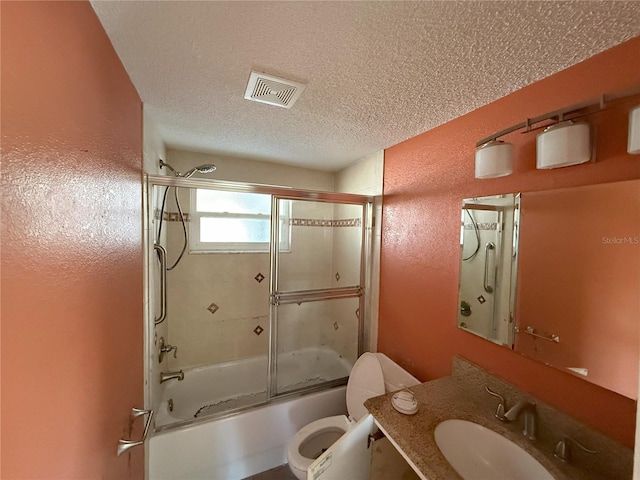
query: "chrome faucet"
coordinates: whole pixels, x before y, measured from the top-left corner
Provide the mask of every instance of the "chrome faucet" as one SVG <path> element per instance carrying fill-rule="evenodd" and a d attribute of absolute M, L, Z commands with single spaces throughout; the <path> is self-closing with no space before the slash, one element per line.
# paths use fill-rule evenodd
<path fill-rule="evenodd" d="M 176 379 L 180 381 L 184 380 L 184 371 L 180 370 L 176 372 L 161 372 L 160 375 L 160 382 L 161 384 L 172 379 Z"/>
<path fill-rule="evenodd" d="M 490 395 L 497 397 L 500 401 L 496 409 L 495 417 L 504 422 L 511 422 L 517 419 L 520 413 L 524 411 L 524 424 L 523 435 L 527 438 L 532 441 L 536 440 L 536 404 L 525 400 L 519 401 L 505 413 L 505 398 L 486 387 L 485 388 Z"/>

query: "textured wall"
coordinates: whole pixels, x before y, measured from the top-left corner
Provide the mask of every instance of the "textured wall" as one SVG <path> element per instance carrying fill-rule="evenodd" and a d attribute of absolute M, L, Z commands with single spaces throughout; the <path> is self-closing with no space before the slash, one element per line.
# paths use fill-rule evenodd
<path fill-rule="evenodd" d="M 450 374 L 452 355 L 459 354 L 501 376 L 564 411 L 629 445 L 633 444 L 635 403 L 631 400 L 526 358 L 460 330 L 456 326 L 459 255 L 460 206 L 462 198 L 521 191 L 532 191 L 626 180 L 640 177 L 640 159 L 626 154 L 627 118 L 632 102 L 594 117 L 590 121 L 597 129 L 597 162 L 557 170 L 541 171 L 535 169 L 535 134 L 511 134 L 504 139 L 515 144 L 515 170 L 512 176 L 489 180 L 474 180 L 474 143 L 489 134 L 545 112 L 597 97 L 603 92 L 614 93 L 640 85 L 640 37 L 634 39 L 450 122 L 391 148 L 385 152 L 384 190 L 385 196 L 381 267 L 381 288 L 379 349 L 425 381 Z"/>
<path fill-rule="evenodd" d="M 141 165 L 142 137 L 141 101 L 88 2 L 2 2 L 2 340 L 2 479 L 33 479 L 143 478 L 144 454 L 142 448 L 116 458 L 117 439 L 127 435 L 130 407 L 143 405 L 142 329 Z"/>

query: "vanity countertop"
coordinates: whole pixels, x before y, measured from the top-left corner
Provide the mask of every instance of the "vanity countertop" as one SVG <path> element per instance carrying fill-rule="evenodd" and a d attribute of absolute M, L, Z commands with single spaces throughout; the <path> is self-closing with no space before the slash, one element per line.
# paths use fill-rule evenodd
<path fill-rule="evenodd" d="M 504 436 L 518 445 L 534 457 L 558 480 L 593 480 L 607 478 L 627 478 L 626 472 L 615 472 L 605 468 L 596 470 L 590 465 L 582 464 L 580 469 L 577 465 L 564 464 L 554 457 L 553 451 L 556 439 L 553 435 L 542 432 L 538 441 L 532 443 L 522 435 L 522 419 L 509 423 L 502 423 L 494 417 L 496 402 L 487 394 L 480 391 L 478 383 L 484 380 L 477 378 L 475 386 L 470 384 L 468 377 L 454 375 L 415 386 L 410 388 L 419 403 L 419 411 L 413 415 L 405 415 L 398 412 L 391 405 L 391 393 L 367 400 L 365 405 L 387 437 L 397 446 L 426 480 L 448 480 L 461 478 L 446 460 L 437 447 L 434 436 L 434 430 L 439 423 L 448 419 L 458 419 L 471 421 L 484 426 Z M 632 454 L 631 450 L 623 447 L 622 454 Z M 487 385 L 500 391 L 501 384 L 496 387 L 495 383 Z M 597 438 L 586 438 L 595 442 Z"/>

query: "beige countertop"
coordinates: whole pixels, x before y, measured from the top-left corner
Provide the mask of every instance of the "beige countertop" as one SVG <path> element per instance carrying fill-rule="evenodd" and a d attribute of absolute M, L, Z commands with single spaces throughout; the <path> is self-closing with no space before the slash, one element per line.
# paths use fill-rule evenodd
<path fill-rule="evenodd" d="M 439 423 L 448 419 L 458 419 L 471 421 L 484 426 L 502 435 L 517 444 L 535 458 L 558 480 L 593 480 L 606 478 L 627 479 L 627 471 L 612 471 L 605 465 L 598 465 L 600 471 L 595 472 L 593 466 L 584 464 L 580 458 L 575 465 L 565 464 L 554 457 L 553 452 L 557 436 L 542 432 L 541 438 L 534 442 L 527 440 L 522 434 L 522 418 L 510 423 L 501 422 L 494 417 L 496 401 L 487 394 L 479 390 L 479 383 L 486 380 L 475 375 L 476 381 L 469 381 L 468 377 L 455 375 L 415 386 L 410 388 L 419 403 L 419 411 L 414 415 L 405 415 L 398 412 L 391 405 L 391 393 L 367 400 L 364 405 L 374 417 L 381 429 L 427 480 L 454 479 L 461 478 L 445 459 L 435 443 L 434 430 Z M 489 385 L 492 389 L 496 388 L 495 382 Z M 586 437 L 594 442 L 599 439 Z M 496 389 L 501 392 L 499 384 Z M 602 459 L 609 458 L 604 454 Z"/>

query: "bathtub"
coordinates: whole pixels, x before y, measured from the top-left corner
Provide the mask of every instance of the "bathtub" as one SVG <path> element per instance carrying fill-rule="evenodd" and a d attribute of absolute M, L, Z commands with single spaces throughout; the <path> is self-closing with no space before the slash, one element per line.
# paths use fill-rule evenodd
<path fill-rule="evenodd" d="M 149 465 L 148 480 L 239 480 L 286 463 L 286 448 L 289 441 L 301 427 L 315 420 L 329 416 L 346 414 L 345 395 L 346 387 L 342 386 L 273 403 L 251 409 L 235 415 L 204 421 L 184 427 L 165 430 L 155 434 L 149 439 L 148 450 Z"/>
<path fill-rule="evenodd" d="M 217 415 L 240 408 L 263 403 L 267 400 L 267 377 L 268 361 L 266 356 L 257 357 L 207 366 L 185 369 L 183 381 L 171 380 L 161 387 L 161 396 L 156 417 L 156 429 L 162 430 L 172 425 L 181 424 L 211 415 Z M 327 347 L 311 347 L 282 354 L 278 356 L 277 392 L 284 392 L 311 386 L 331 380 L 348 377 L 353 363 L 342 357 L 335 351 Z M 171 401 L 172 410 L 168 407 Z"/>

